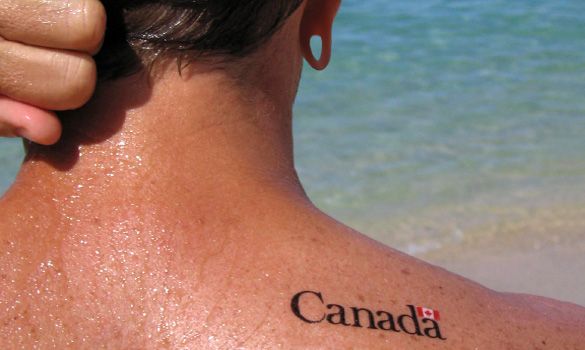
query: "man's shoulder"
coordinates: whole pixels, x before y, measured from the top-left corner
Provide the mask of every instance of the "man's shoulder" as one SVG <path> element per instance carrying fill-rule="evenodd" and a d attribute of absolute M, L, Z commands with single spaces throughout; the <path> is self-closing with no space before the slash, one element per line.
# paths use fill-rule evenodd
<path fill-rule="evenodd" d="M 475 348 L 578 348 L 585 340 L 585 308 L 572 304 L 539 297 L 514 295 L 496 292 L 455 274 L 375 242 L 348 228 L 334 224 L 303 242 L 308 246 L 301 249 L 305 263 L 297 262 L 304 272 L 303 288 L 290 295 L 291 323 L 307 331 L 314 330 L 335 340 L 342 334 L 344 339 L 354 339 L 356 346 L 381 347 L 390 343 L 403 345 L 407 348 Z"/>
<path fill-rule="evenodd" d="M 539 318 L 542 322 L 547 323 L 551 326 L 556 326 L 556 330 L 565 330 L 570 331 L 574 329 L 578 329 L 582 340 L 585 341 L 585 307 L 569 302 L 562 301 L 540 296 L 524 294 L 505 293 L 505 297 L 509 299 L 511 304 L 519 305 L 534 315 L 534 318 Z"/>

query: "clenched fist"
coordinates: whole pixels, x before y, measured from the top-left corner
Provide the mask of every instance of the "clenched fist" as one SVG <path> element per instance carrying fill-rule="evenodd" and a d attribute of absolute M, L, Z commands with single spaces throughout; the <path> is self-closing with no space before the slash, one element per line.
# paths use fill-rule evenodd
<path fill-rule="evenodd" d="M 48 110 L 65 110 L 79 108 L 88 101 L 92 95 L 96 84 L 96 67 L 92 57 L 99 49 L 104 35 L 106 24 L 105 10 L 99 0 L 0 0 L 0 136 L 20 136 L 41 144 L 53 144 L 60 138 L 61 126 L 54 113 Z"/>

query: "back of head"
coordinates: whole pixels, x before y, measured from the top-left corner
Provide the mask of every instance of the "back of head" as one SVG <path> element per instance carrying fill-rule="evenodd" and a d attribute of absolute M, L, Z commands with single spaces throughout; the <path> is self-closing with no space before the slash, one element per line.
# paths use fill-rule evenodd
<path fill-rule="evenodd" d="M 100 79 L 112 79 L 138 72 L 143 66 L 151 66 L 157 59 L 176 59 L 180 66 L 194 59 L 230 60 L 245 56 L 260 46 L 277 31 L 286 18 L 296 10 L 303 0 L 249 0 L 245 1 L 223 0 L 103 0 L 108 16 L 108 24 L 106 36 L 102 50 L 96 58 L 98 65 Z"/>

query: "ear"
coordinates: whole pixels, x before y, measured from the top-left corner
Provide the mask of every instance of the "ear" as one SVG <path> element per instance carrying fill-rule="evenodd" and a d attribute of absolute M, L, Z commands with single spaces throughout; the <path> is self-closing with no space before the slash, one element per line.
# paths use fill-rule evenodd
<path fill-rule="evenodd" d="M 301 48 L 303 55 L 309 64 L 316 70 L 322 70 L 327 67 L 331 59 L 332 43 L 332 31 L 333 23 L 340 5 L 341 0 L 306 0 L 307 2 L 303 15 L 300 32 Z M 321 37 L 322 46 L 321 57 L 316 59 L 311 48 L 311 37 L 316 36 Z"/>

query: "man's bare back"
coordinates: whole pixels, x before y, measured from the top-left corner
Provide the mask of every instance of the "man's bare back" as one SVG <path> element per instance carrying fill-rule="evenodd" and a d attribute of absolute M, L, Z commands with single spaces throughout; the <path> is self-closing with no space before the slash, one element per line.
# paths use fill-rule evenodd
<path fill-rule="evenodd" d="M 302 62 L 313 29 L 326 36 L 331 27 L 338 0 L 308 0 L 303 3 L 266 45 L 242 61 L 222 69 L 203 69 L 196 63 L 193 71 L 179 75 L 174 66 L 160 68 L 155 81 L 147 81 L 142 74 L 101 84 L 88 107 L 63 115 L 64 137 L 55 147 L 32 146 L 15 184 L 0 201 L 0 348 L 227 349 L 237 348 L 496 349 L 580 349 L 585 341 L 585 309 L 578 306 L 529 296 L 501 294 L 375 242 L 329 218 L 314 207 L 304 193 L 293 166 L 291 113 Z M 312 58 L 307 59 L 317 68 L 323 68 L 323 61 Z"/>
<path fill-rule="evenodd" d="M 276 198 L 258 201 L 255 213 L 239 213 L 221 223 L 192 210 L 192 220 L 176 220 L 191 211 L 153 217 L 153 211 L 135 208 L 134 217 L 121 224 L 116 212 L 95 211 L 90 222 L 80 222 L 64 230 L 41 216 L 2 226 L 1 291 L 3 348 L 16 348 L 164 348 L 312 348 L 425 349 L 580 349 L 584 341 L 585 309 L 575 305 L 526 296 L 501 294 L 378 244 L 328 218 L 317 211 Z M 7 196 L 1 208 L 12 207 L 22 214 L 39 211 L 18 208 L 24 201 Z M 12 212 L 3 210 L 0 222 L 7 223 Z M 430 309 L 428 318 L 419 314 L 418 306 Z"/>

